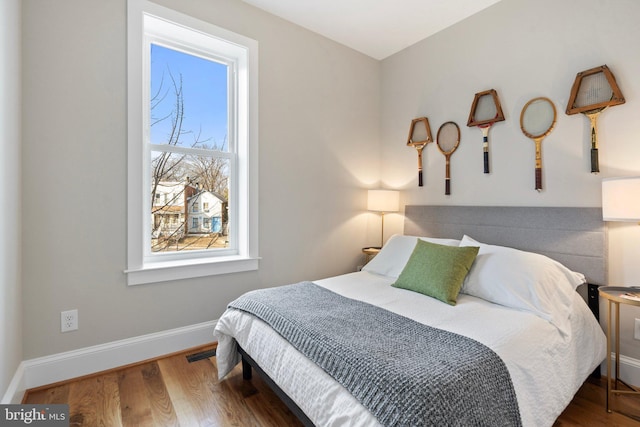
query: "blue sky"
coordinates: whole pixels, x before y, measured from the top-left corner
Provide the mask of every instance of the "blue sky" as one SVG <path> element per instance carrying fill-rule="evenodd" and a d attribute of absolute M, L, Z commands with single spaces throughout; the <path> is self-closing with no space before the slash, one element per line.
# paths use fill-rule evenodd
<path fill-rule="evenodd" d="M 197 134 L 200 130 L 200 140 L 211 139 L 206 142 L 210 146 L 217 142 L 219 149 L 224 142 L 226 149 L 227 131 L 227 66 L 219 63 L 153 44 L 151 48 L 151 98 L 155 95 L 162 83 L 161 93 L 166 95 L 161 103 L 152 111 L 152 119 L 162 117 L 170 113 L 175 107 L 175 96 L 169 72 L 178 82 L 181 74 L 184 105 L 184 116 L 183 131 L 192 131 Z M 167 119 L 153 126 L 151 130 L 151 143 L 164 144 L 170 131 L 171 120 Z M 191 134 L 183 136 L 181 146 L 191 146 L 194 140 Z"/>

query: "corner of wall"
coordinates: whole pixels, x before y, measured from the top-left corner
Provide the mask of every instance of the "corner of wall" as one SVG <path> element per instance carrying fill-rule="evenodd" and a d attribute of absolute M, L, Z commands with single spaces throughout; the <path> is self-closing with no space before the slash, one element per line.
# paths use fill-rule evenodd
<path fill-rule="evenodd" d="M 0 3 L 0 91 L 3 95 L 0 99 L 0 198 L 3 202 L 3 207 L 0 211 L 0 264 L 0 345 L 3 349 L 0 353 L 0 393 L 8 389 L 11 380 L 23 357 L 22 346 L 22 293 L 20 271 L 21 260 L 20 229 L 20 209 L 21 203 L 20 190 L 21 174 L 20 157 L 21 149 L 21 80 L 20 76 L 21 60 L 21 0 L 7 0 Z"/>

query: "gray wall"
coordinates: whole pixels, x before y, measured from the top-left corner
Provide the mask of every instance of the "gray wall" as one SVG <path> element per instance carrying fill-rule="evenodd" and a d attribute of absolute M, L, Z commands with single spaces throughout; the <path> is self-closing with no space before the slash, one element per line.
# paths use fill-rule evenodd
<path fill-rule="evenodd" d="M 329 276 L 354 270 L 361 259 L 360 249 L 367 244 L 366 186 L 374 186 L 379 175 L 379 62 L 236 0 L 165 0 L 157 2 L 259 41 L 259 133 L 260 271 L 130 287 L 125 284 L 126 248 L 126 1 L 82 0 L 47 1 L 27 0 L 23 2 L 24 107 L 23 172 L 24 358 L 30 358 L 217 319 L 230 300 L 249 289 Z M 59 311 L 78 308 L 80 329 L 76 332 L 60 334 Z"/>
<path fill-rule="evenodd" d="M 20 133 L 20 0 L 3 0 L 0 4 L 0 199 L 2 207 L 0 211 L 0 395 L 1 400 L 22 358 L 22 305 L 20 281 Z"/>
<path fill-rule="evenodd" d="M 383 180 L 392 186 L 404 189 L 403 198 L 406 204 L 494 205 L 529 206 L 601 206 L 601 181 L 604 177 L 640 174 L 640 145 L 638 141 L 638 117 L 640 106 L 640 58 L 638 54 L 640 2 L 633 0 L 604 1 L 600 0 L 504 0 L 454 26 L 416 44 L 382 62 L 382 130 Z M 604 111 L 598 120 L 601 174 L 595 175 L 589 172 L 589 121 L 582 115 L 566 116 L 565 111 L 573 82 L 577 73 L 606 63 L 614 74 L 627 102 Z M 444 158 L 434 145 L 427 146 L 424 153 L 425 186 L 418 189 L 415 168 L 416 150 L 403 147 L 411 117 L 428 116 L 434 137 L 440 124 L 448 120 L 455 120 L 461 126 L 461 143 L 451 160 L 451 196 L 444 196 Z M 525 102 L 538 95 L 552 98 L 558 113 L 556 128 L 542 143 L 544 190 L 539 193 L 534 190 L 534 144 L 520 132 L 519 114 Z M 639 285 L 640 226 L 611 223 L 609 237 L 609 285 Z M 491 88 L 498 90 L 506 121 L 495 125 L 490 131 L 491 175 L 482 174 L 482 132 L 466 126 L 473 94 Z M 640 317 L 640 311 L 628 308 L 622 321 L 622 353 L 640 359 L 640 347 L 632 334 L 633 318 Z M 389 229 L 396 232 L 402 229 L 399 215 L 389 220 Z"/>
<path fill-rule="evenodd" d="M 215 319 L 229 300 L 248 289 L 328 276 L 348 271 L 361 261 L 360 247 L 377 241 L 378 218 L 366 213 L 366 187 L 376 187 L 382 171 L 382 185 L 403 189 L 402 201 L 411 204 L 446 204 L 599 206 L 601 177 L 637 174 L 640 144 L 636 144 L 640 63 L 637 47 L 640 4 L 634 0 L 539 0 L 506 0 L 381 62 L 376 61 L 235 0 L 162 0 L 158 2 L 256 39 L 260 45 L 260 253 L 263 258 L 258 272 L 131 287 L 125 285 L 126 237 L 126 0 L 23 0 L 23 122 L 22 163 L 3 132 L 2 150 L 8 150 L 6 173 L 23 178 L 20 197 L 4 180 L 1 188 L 15 204 L 22 199 L 21 211 L 2 214 L 2 262 L 17 266 L 22 253 L 24 355 L 12 327 L 2 324 L 2 347 L 14 346 L 6 356 L 3 350 L 1 369 L 10 374 L 20 357 L 26 359 Z M 576 72 L 605 63 L 610 65 L 628 102 L 603 113 L 599 121 L 602 174 L 588 174 L 587 119 L 563 114 Z M 411 118 L 427 114 L 434 130 L 447 119 L 460 123 L 463 143 L 452 159 L 452 196 L 443 195 L 444 161 L 434 145 L 425 150 L 425 188 L 417 188 L 416 152 L 404 145 Z M 527 99 L 542 95 L 552 98 L 559 112 L 557 127 L 543 143 L 544 192 L 533 191 L 533 143 L 520 133 L 517 117 Z M 465 127 L 473 94 L 492 87 L 498 90 L 507 119 L 490 130 L 492 175 L 481 174 L 481 132 Z M 609 278 L 612 284 L 639 284 L 640 227 L 611 225 Z M 1 291 L 13 308 L 5 312 L 13 322 L 20 313 L 19 272 L 16 268 L 4 275 Z M 81 330 L 67 334 L 59 333 L 59 311 L 78 307 Z M 402 231 L 402 215 L 388 214 L 384 225 L 388 233 Z M 623 353 L 640 358 L 624 329 Z M 14 44 L 1 50 L 2 59 L 19 56 Z M 2 117 L 18 101 L 1 101 Z M 3 22 L 18 22 L 15 11 L 2 15 Z M 22 219 L 22 251 L 16 229 L 11 226 Z M 15 10 L 20 1 L 4 2 Z M 19 131 L 14 124 L 8 132 L 12 135 Z"/>
<path fill-rule="evenodd" d="M 640 31 L 636 21 L 640 13 L 640 2 L 633 0 L 567 0 L 559 2 L 551 0 L 503 0 L 481 12 L 383 61 L 382 66 L 382 131 L 385 180 L 408 190 L 404 195 L 411 203 L 450 204 L 581 206 L 599 206 L 601 178 L 639 172 L 640 145 L 636 143 L 640 84 L 637 77 L 640 66 L 640 56 L 636 54 Z M 582 115 L 566 115 L 565 110 L 576 73 L 606 63 L 614 74 L 628 102 L 604 111 L 598 120 L 601 170 L 599 175 L 589 173 L 589 120 Z M 433 143 L 425 149 L 425 188 L 419 189 L 415 181 L 415 150 L 402 147 L 412 117 L 420 115 L 429 117 L 434 138 L 439 126 L 447 120 L 454 120 L 460 125 L 462 134 L 460 147 L 452 156 L 452 196 L 444 196 L 444 158 Z M 558 114 L 555 130 L 542 142 L 544 192 L 538 193 L 534 190 L 534 143 L 523 135 L 519 126 L 520 111 L 527 100 L 538 96 L 548 96 L 555 104 Z M 490 131 L 491 174 L 482 174 L 482 138 L 480 130 L 466 127 L 473 94 L 491 88 L 497 89 L 507 121 L 497 123 Z"/>

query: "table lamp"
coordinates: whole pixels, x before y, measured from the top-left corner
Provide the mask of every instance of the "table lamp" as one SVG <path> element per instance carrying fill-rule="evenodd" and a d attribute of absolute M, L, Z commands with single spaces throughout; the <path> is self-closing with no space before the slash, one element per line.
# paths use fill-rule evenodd
<path fill-rule="evenodd" d="M 603 179 L 602 184 L 602 213 L 604 221 L 640 222 L 640 175 L 633 177 L 620 177 Z"/>
<path fill-rule="evenodd" d="M 380 212 L 381 216 L 381 222 L 382 226 L 381 231 L 381 242 L 380 249 L 384 242 L 384 213 L 397 212 L 399 209 L 399 191 L 393 190 L 383 190 L 380 189 L 376 190 L 368 190 L 368 211 Z"/>

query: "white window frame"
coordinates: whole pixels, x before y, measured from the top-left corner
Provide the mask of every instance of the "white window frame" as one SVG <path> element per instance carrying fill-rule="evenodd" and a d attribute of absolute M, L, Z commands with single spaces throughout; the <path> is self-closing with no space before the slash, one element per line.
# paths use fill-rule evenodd
<path fill-rule="evenodd" d="M 258 43 L 251 39 L 145 0 L 128 0 L 128 228 L 127 283 L 132 285 L 232 273 L 258 269 L 258 132 Z M 184 43 L 204 43 L 223 57 L 231 60 L 235 67 L 233 78 L 237 80 L 230 104 L 230 134 L 234 135 L 235 147 L 230 147 L 231 161 L 235 163 L 235 169 L 230 177 L 230 209 L 235 245 L 226 251 L 188 251 L 178 255 L 152 254 L 147 250 L 150 239 L 150 154 L 148 134 L 149 82 L 148 45 L 150 32 L 157 36 L 164 32 L 170 39 Z"/>

